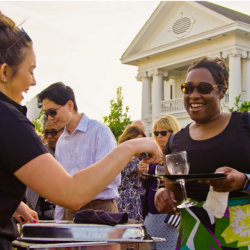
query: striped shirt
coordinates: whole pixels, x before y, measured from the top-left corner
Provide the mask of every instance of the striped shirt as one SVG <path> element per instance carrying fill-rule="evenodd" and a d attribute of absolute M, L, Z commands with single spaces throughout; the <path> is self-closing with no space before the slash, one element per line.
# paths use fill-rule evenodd
<path fill-rule="evenodd" d="M 55 157 L 62 165 L 66 169 L 68 173 L 72 175 L 82 169 L 86 168 L 91 165 L 98 161 L 104 157 L 111 151 L 115 148 L 117 144 L 115 138 L 112 133 L 110 129 L 105 125 L 95 120 L 88 118 L 84 113 L 82 117 L 76 128 L 72 134 L 68 133 L 67 129 L 64 129 L 64 131 L 57 141 L 55 153 Z M 121 180 L 120 173 L 106 188 L 103 192 L 99 193 L 94 199 L 99 199 L 104 200 L 116 198 L 119 196 L 117 188 L 120 184 Z M 61 218 L 61 209 L 57 207 L 55 215 L 55 219 L 58 220 Z"/>

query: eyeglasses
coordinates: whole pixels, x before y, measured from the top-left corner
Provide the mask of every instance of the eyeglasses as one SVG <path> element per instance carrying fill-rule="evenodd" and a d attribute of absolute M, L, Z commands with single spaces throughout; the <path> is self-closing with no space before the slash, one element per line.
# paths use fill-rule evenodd
<path fill-rule="evenodd" d="M 210 94 L 212 90 L 216 89 L 224 85 L 212 85 L 211 83 L 205 82 L 201 82 L 197 85 L 199 86 L 193 86 L 195 85 L 191 82 L 188 82 L 186 83 L 181 84 L 181 89 L 184 94 L 192 94 L 195 88 L 196 88 L 199 93 L 202 94 Z"/>
<path fill-rule="evenodd" d="M 49 134 L 53 137 L 57 136 L 58 133 L 64 129 L 64 127 L 58 130 L 56 129 L 52 129 L 50 130 L 46 129 L 43 131 L 44 137 L 46 140 Z"/>
<path fill-rule="evenodd" d="M 55 109 L 49 109 L 49 110 L 44 112 L 45 116 L 48 117 L 48 116 L 55 117 L 57 114 L 57 110 L 61 108 L 60 106 L 59 108 Z"/>
<path fill-rule="evenodd" d="M 173 132 L 170 130 L 165 130 L 163 131 L 155 131 L 153 132 L 155 136 L 159 136 L 159 134 L 163 136 L 166 136 L 168 132 Z"/>

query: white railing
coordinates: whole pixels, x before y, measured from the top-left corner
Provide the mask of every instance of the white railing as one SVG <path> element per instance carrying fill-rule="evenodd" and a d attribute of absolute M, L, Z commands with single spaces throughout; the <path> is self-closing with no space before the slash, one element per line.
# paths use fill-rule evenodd
<path fill-rule="evenodd" d="M 167 114 L 184 112 L 186 111 L 184 107 L 183 100 L 183 98 L 178 98 L 174 99 L 165 101 L 161 101 L 161 114 Z M 222 99 L 221 105 L 223 109 L 227 109 L 228 108 L 229 98 L 227 93 L 225 96 L 226 97 Z M 150 118 L 152 115 L 152 103 L 149 103 L 149 110 Z"/>
<path fill-rule="evenodd" d="M 161 113 L 164 114 L 172 113 L 185 112 L 185 109 L 183 103 L 183 98 L 176 98 L 178 99 L 174 99 L 165 101 L 161 101 Z"/>
<path fill-rule="evenodd" d="M 178 99 L 174 99 L 165 101 L 161 101 L 161 114 L 173 113 L 186 111 L 185 110 L 183 104 L 183 98 L 176 98 Z M 152 103 L 149 103 L 149 115 L 152 116 Z"/>

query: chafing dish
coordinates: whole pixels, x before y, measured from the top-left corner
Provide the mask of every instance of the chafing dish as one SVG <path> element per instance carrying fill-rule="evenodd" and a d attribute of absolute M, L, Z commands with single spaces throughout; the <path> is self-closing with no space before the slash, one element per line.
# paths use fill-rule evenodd
<path fill-rule="evenodd" d="M 18 240 L 24 241 L 41 242 L 45 241 L 48 242 L 68 242 L 91 241 L 97 242 L 101 241 L 110 242 L 136 242 L 155 241 L 147 233 L 145 226 L 142 224 L 119 224 L 115 226 L 102 225 L 94 224 L 75 224 L 71 221 L 53 222 L 41 221 L 40 223 L 34 224 L 24 224 L 20 226 L 20 236 Z"/>

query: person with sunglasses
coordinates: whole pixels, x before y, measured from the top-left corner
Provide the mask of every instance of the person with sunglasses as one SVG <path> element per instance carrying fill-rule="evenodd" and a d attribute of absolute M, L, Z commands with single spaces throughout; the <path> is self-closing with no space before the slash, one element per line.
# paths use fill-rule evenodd
<path fill-rule="evenodd" d="M 182 201 L 182 195 L 177 185 L 167 182 L 167 188 L 159 189 L 156 195 L 155 204 L 159 212 L 176 213 L 181 213 L 181 220 L 177 245 L 177 249 L 247 249 L 250 245 L 249 222 L 250 200 L 250 187 L 249 178 L 250 156 L 249 152 L 250 138 L 250 133 L 248 121 L 249 112 L 224 112 L 221 108 L 221 101 L 227 90 L 229 73 L 225 62 L 221 59 L 204 57 L 194 62 L 189 66 L 185 82 L 180 86 L 184 96 L 184 105 L 187 112 L 193 121 L 175 135 L 172 146 L 172 152 L 187 151 L 190 167 L 190 174 L 223 172 L 227 178 L 217 179 L 206 179 L 186 182 L 187 196 L 198 202 L 196 206 L 178 210 L 177 205 Z M 166 154 L 170 153 L 170 148 L 167 146 L 164 152 Z"/>
<path fill-rule="evenodd" d="M 45 148 L 40 138 L 35 131 L 34 126 L 26 116 L 26 107 L 21 105 L 23 94 L 29 91 L 29 88 L 36 85 L 35 77 L 33 72 L 36 66 L 36 60 L 32 41 L 25 31 L 16 26 L 12 20 L 0 12 L 0 129 L 0 238 L 0 249 L 5 250 L 12 250 L 12 242 L 18 235 L 18 231 L 13 219 L 13 215 L 15 211 L 21 214 L 26 213 L 19 207 L 24 196 L 26 186 L 31 188 L 42 196 L 54 203 L 70 209 L 77 210 L 92 200 L 94 197 L 105 189 L 128 163 L 134 155 L 139 155 L 143 152 L 149 153 L 151 157 L 145 161 L 152 162 L 156 162 L 161 159 L 162 153 L 157 144 L 148 138 L 140 138 L 127 141 L 117 147 L 105 157 L 88 168 L 79 171 L 72 175 L 66 172 L 62 166 Z M 28 221 L 33 222 L 37 216 L 31 215 Z"/>
<path fill-rule="evenodd" d="M 44 120 L 44 125 L 43 136 L 46 143 L 45 142 L 45 146 L 48 150 L 53 156 L 55 155 L 55 151 L 56 145 L 58 139 L 62 133 L 64 129 L 64 127 L 57 129 L 57 128 L 52 121 L 48 120 L 48 119 L 46 116 Z"/>
<path fill-rule="evenodd" d="M 38 213 L 39 220 L 54 220 L 55 206 L 55 205 L 48 200 L 44 198 L 30 188 L 26 188 L 25 196 L 26 204 Z M 45 147 L 54 157 L 55 151 L 56 143 L 64 128 L 64 127 L 58 130 L 57 129 L 53 123 L 45 117 L 44 118 L 43 127 L 44 125 L 43 136 L 44 140 L 42 141 L 45 143 Z"/>
<path fill-rule="evenodd" d="M 65 127 L 64 131 L 57 142 L 55 154 L 56 158 L 70 174 L 72 174 L 93 164 L 101 159 L 110 152 L 118 145 L 110 129 L 105 125 L 95 120 L 91 119 L 84 113 L 80 113 L 77 106 L 74 93 L 71 87 L 67 86 L 60 81 L 49 86 L 40 93 L 38 95 L 38 104 L 43 107 L 47 119 L 54 123 L 57 128 Z M 118 212 L 116 200 L 119 197 L 118 188 L 121 182 L 121 177 L 119 173 L 114 180 L 100 193 L 90 202 L 81 208 L 80 211 L 88 209 L 103 210 L 106 212 Z M 55 213 L 55 220 L 73 220 L 76 212 L 69 209 L 56 206 Z"/>
<path fill-rule="evenodd" d="M 167 214 L 160 214 L 155 207 L 154 202 L 155 194 L 157 190 L 158 186 L 158 180 L 154 178 L 147 178 L 143 180 L 143 186 L 145 187 L 146 191 L 144 198 L 143 206 L 144 222 L 148 232 L 152 236 L 157 237 L 161 237 L 166 238 L 166 242 L 156 242 L 156 249 L 174 249 L 176 243 L 177 237 L 177 229 L 171 225 L 170 226 L 166 220 Z M 168 141 L 171 134 L 178 132 L 181 128 L 177 120 L 174 116 L 170 115 L 166 115 L 159 118 L 154 122 L 153 129 L 153 136 L 155 140 L 162 150 L 163 151 Z M 155 174 L 156 164 L 150 164 L 148 174 Z M 176 222 L 180 219 L 176 218 Z"/>

